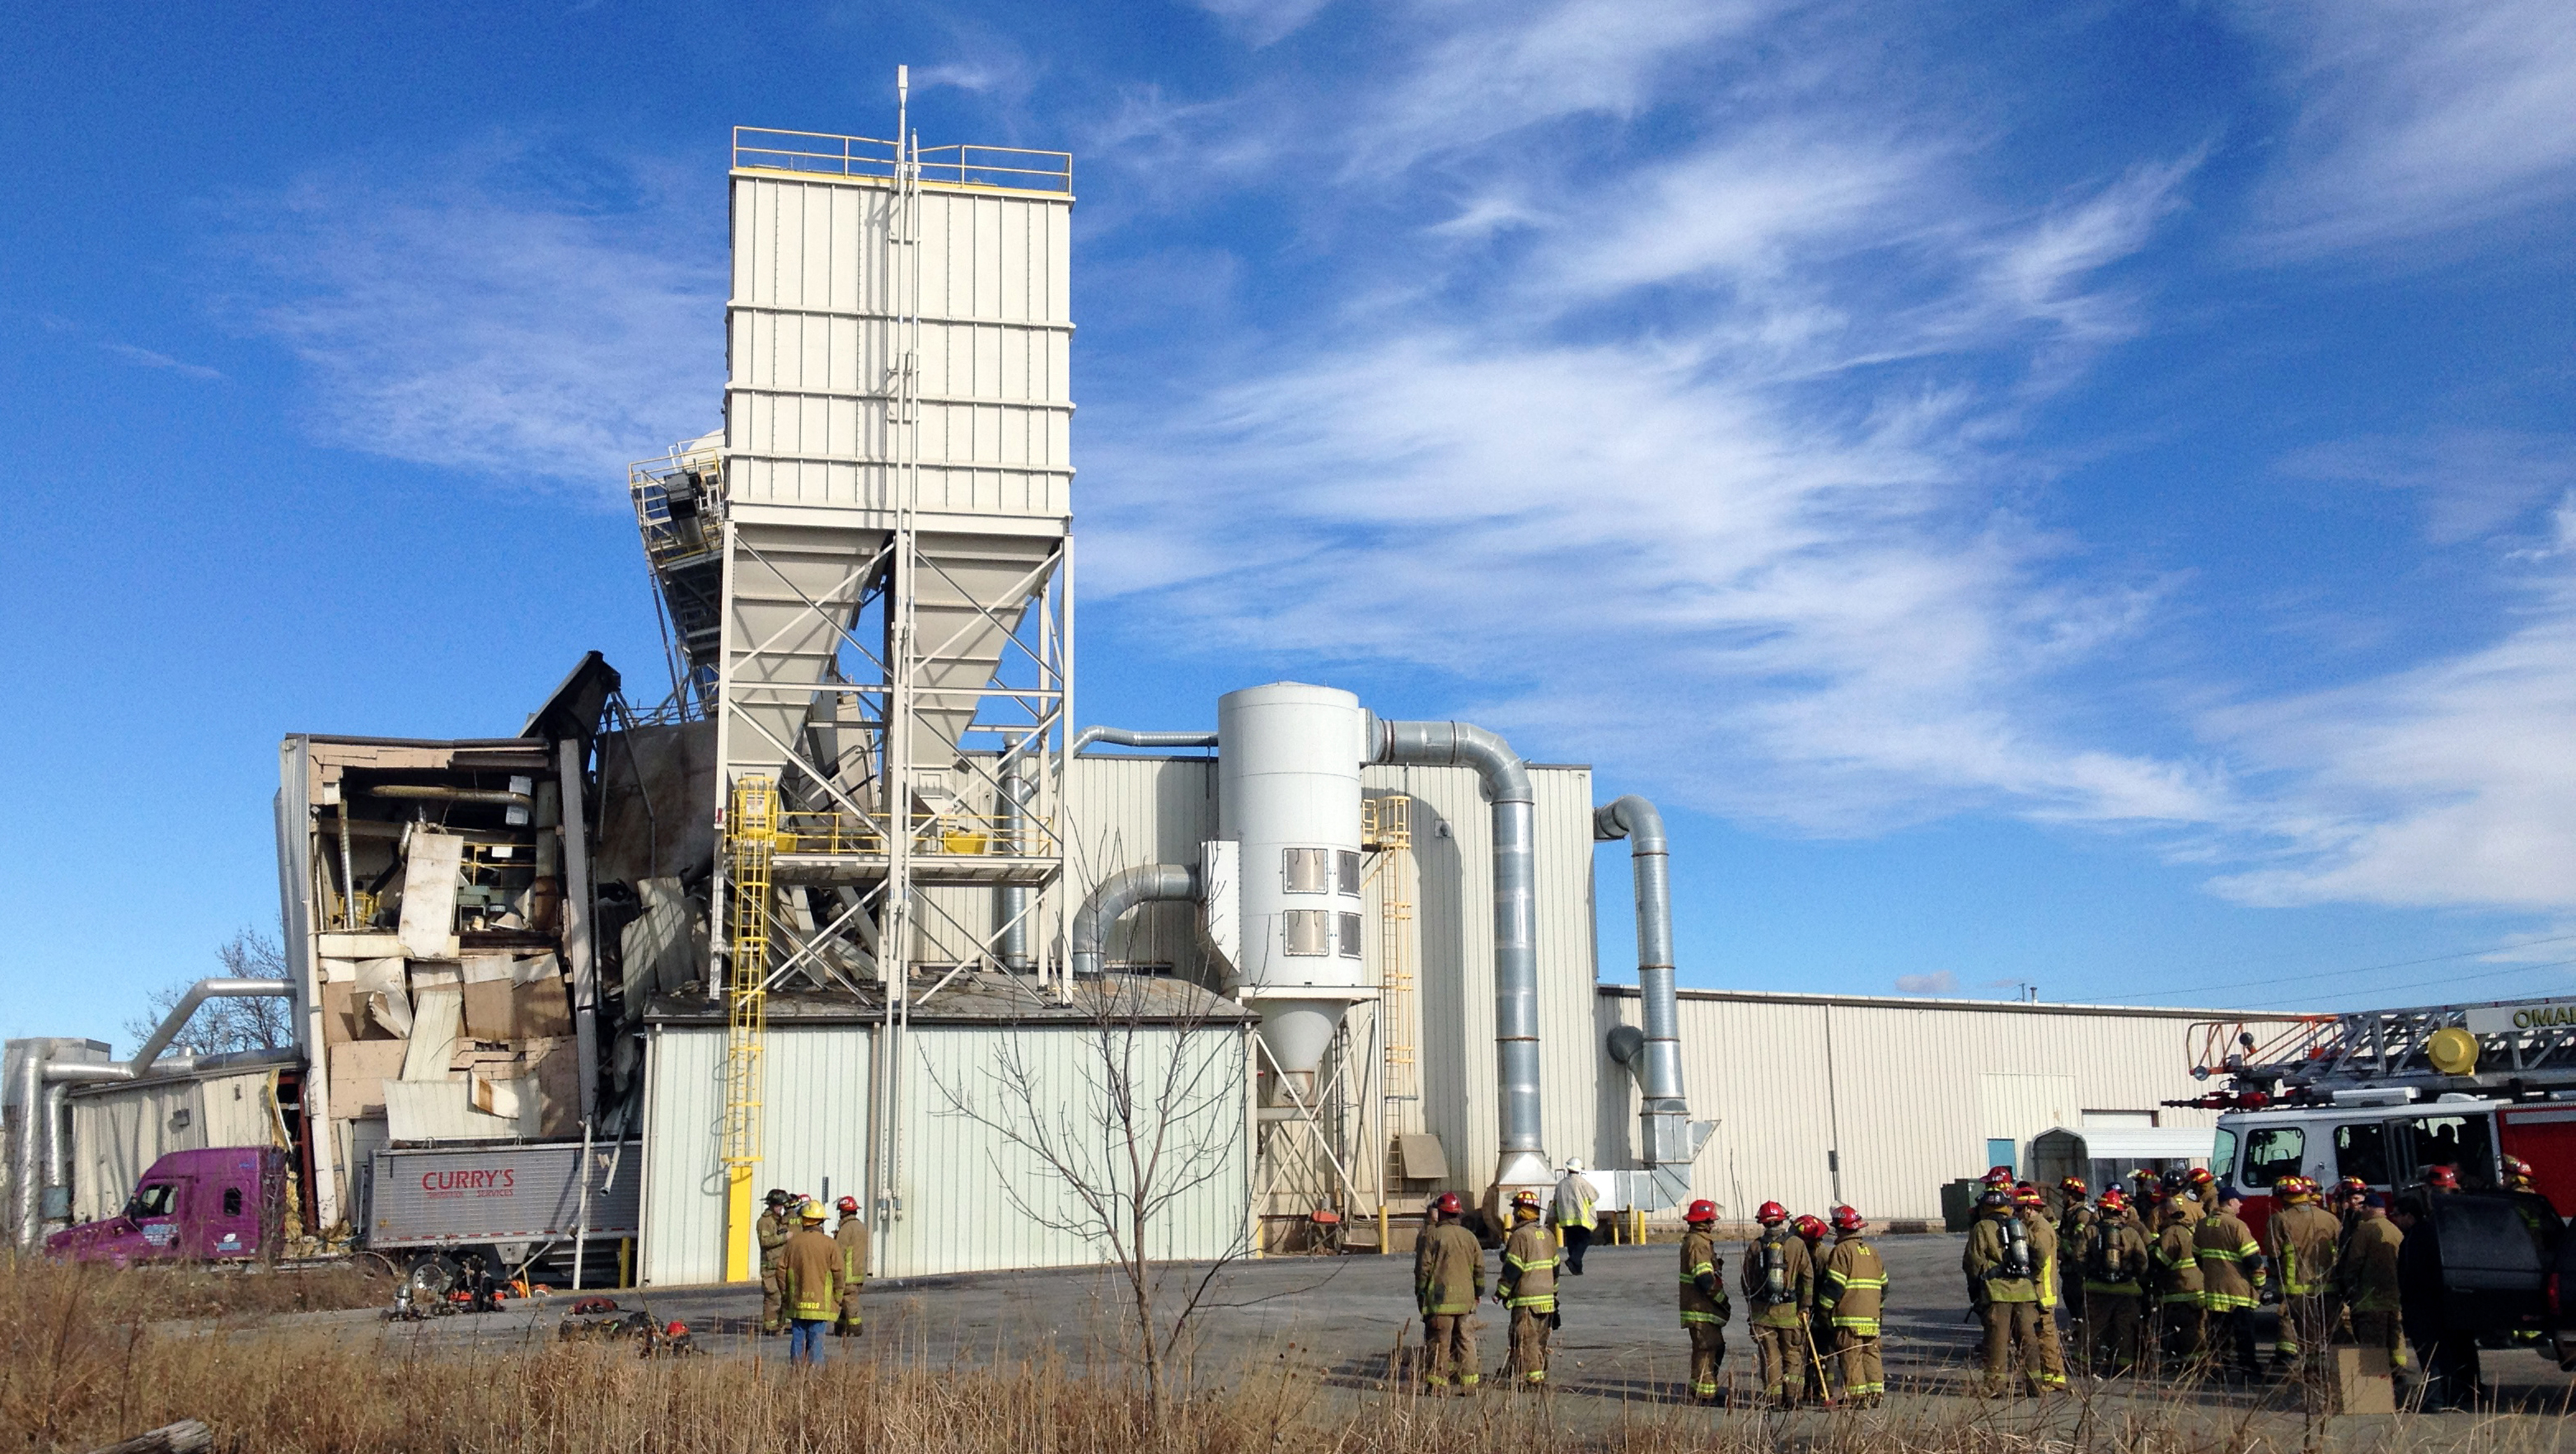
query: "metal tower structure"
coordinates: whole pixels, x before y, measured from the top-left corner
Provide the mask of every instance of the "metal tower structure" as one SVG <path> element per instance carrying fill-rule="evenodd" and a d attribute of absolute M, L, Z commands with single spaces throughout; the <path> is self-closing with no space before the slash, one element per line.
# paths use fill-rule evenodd
<path fill-rule="evenodd" d="M 759 997 L 798 986 L 883 1000 L 879 1094 L 900 1095 L 902 1038 L 910 1008 L 955 972 L 982 969 L 1063 978 L 1065 926 L 1059 810 L 1071 693 L 1069 155 L 977 146 L 920 147 L 900 72 L 894 140 L 736 128 L 730 177 L 732 275 L 724 430 L 635 468 L 630 481 L 685 703 L 714 722 L 720 843 L 713 867 L 718 941 L 709 986 L 737 1009 L 727 1065 L 728 1276 L 748 1276 L 761 1088 Z M 883 1230 L 901 1215 L 902 1156 L 888 1113 L 870 1164 L 872 1216 Z M 766 794 L 776 809 L 756 823 L 733 807 Z"/>

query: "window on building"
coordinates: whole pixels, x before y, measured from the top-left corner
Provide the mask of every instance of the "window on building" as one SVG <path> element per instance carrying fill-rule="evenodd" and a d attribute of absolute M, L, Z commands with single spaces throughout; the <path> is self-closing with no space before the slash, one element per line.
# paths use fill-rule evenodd
<path fill-rule="evenodd" d="M 2393 1184 L 2386 1147 L 2386 1123 L 2377 1121 L 2349 1123 L 2337 1126 L 2334 1131 L 2337 1176 L 2357 1178 L 2375 1187 Z"/>
<path fill-rule="evenodd" d="M 1342 913 L 1338 915 L 1339 927 L 1339 952 L 1342 957 L 1362 958 L 1362 917 L 1356 913 Z"/>
<path fill-rule="evenodd" d="M 1345 895 L 1357 896 L 1362 890 L 1362 857 L 1358 852 L 1336 850 L 1336 856 L 1338 892 Z"/>
<path fill-rule="evenodd" d="M 2304 1130 L 2295 1126 L 2274 1126 L 2254 1129 L 2248 1136 L 2241 1184 L 2250 1188 L 2269 1188 L 2282 1177 L 2299 1173 L 2304 1160 Z"/>
<path fill-rule="evenodd" d="M 1330 891 L 1330 850 L 1318 848 L 1288 848 L 1283 850 L 1283 871 L 1284 891 L 1291 893 L 1325 893 Z"/>
<path fill-rule="evenodd" d="M 1290 910 L 1285 913 L 1286 938 L 1286 953 L 1292 956 L 1323 956 L 1332 953 L 1332 913 L 1324 910 Z"/>

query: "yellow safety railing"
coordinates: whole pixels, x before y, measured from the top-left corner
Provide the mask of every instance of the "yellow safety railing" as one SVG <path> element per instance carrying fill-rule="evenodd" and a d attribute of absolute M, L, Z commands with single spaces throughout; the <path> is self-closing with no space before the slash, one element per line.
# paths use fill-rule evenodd
<path fill-rule="evenodd" d="M 897 143 L 886 139 L 739 126 L 733 132 L 733 164 L 736 169 L 755 169 L 847 177 L 893 178 L 898 160 Z M 983 186 L 1067 194 L 1073 189 L 1071 153 L 967 144 L 920 149 L 921 179 L 927 183 Z"/>
<path fill-rule="evenodd" d="M 833 811 L 795 811 L 782 814 L 776 836 L 776 853 L 865 856 L 882 855 L 888 850 L 884 826 L 860 815 Z M 911 850 L 918 854 L 962 856 L 1006 855 L 1014 851 L 1007 837 L 1012 824 L 993 814 L 944 814 L 915 826 Z M 1052 853 L 1055 840 L 1052 820 L 1036 814 L 1022 814 L 1017 823 L 1020 853 L 1043 855 Z"/>
<path fill-rule="evenodd" d="M 732 905 L 727 993 L 728 1017 L 721 1152 L 729 1185 L 725 1281 L 746 1281 L 755 1275 L 753 1181 L 761 1150 L 762 1062 L 765 1040 L 772 860 L 777 843 L 778 801 L 775 780 L 762 776 L 746 776 L 735 783 L 727 825 Z"/>

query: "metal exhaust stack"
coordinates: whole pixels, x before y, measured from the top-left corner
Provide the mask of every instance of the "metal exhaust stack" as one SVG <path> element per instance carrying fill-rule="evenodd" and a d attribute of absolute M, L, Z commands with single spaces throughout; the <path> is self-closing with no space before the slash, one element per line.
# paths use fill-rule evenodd
<path fill-rule="evenodd" d="M 1501 1139 L 1495 1182 L 1500 1188 L 1546 1187 L 1556 1179 L 1543 1145 L 1535 937 L 1534 796 L 1525 763 L 1500 736 L 1469 724 L 1435 721 L 1389 721 L 1371 716 L 1366 724 L 1369 761 L 1388 765 L 1465 766 L 1477 769 L 1491 798 L 1497 1065 Z"/>
<path fill-rule="evenodd" d="M 1593 818 L 1595 842 L 1626 839 L 1631 843 L 1643 1030 L 1623 1026 L 1609 1034 L 1607 1050 L 1635 1078 L 1641 1093 L 1639 1155 L 1653 1175 L 1657 1193 L 1668 1206 L 1688 1192 L 1688 1171 L 1712 1124 L 1690 1122 L 1681 1065 L 1666 834 L 1657 809 L 1644 797 L 1628 794 L 1596 809 Z"/>

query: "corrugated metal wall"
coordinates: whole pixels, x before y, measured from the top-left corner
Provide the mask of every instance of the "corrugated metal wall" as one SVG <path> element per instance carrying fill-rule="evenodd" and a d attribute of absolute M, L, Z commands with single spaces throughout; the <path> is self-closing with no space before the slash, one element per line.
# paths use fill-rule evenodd
<path fill-rule="evenodd" d="M 888 187 L 883 182 L 736 173 L 733 192 L 734 274 L 729 328 L 728 489 L 736 502 L 885 506 L 889 500 L 883 380 L 900 341 L 885 317 L 894 304 L 886 279 Z M 919 507 L 924 510 L 1062 516 L 1069 512 L 1070 195 L 926 188 L 921 192 Z"/>
<path fill-rule="evenodd" d="M 723 1106 L 721 1078 L 725 1036 L 720 1029 L 659 1030 L 647 1038 L 648 1051 L 642 1281 L 663 1284 L 706 1282 L 721 1279 L 726 1205 L 717 1129 Z M 763 1059 L 763 1157 L 757 1192 L 777 1186 L 814 1196 L 852 1194 L 865 1194 L 871 1032 L 864 1026 L 772 1028 Z"/>
<path fill-rule="evenodd" d="M 1686 1083 L 1694 1116 L 1720 1123 L 1694 1171 L 1693 1189 L 1738 1217 L 1765 1199 L 1820 1212 L 1835 1198 L 1827 1151 L 1839 1149 L 1841 1196 L 1873 1217 L 1937 1218 L 1939 1185 L 1984 1171 L 1989 1137 L 2022 1143 L 2053 1124 L 2079 1124 L 2085 1112 L 2156 1111 L 2163 1126 L 2210 1126 L 2214 1113 L 2161 1107 L 2160 1102 L 2199 1094 L 2183 1044 L 2187 1016 L 2078 1007 L 1828 1001 L 1809 997 L 1766 999 L 1683 991 L 1680 1016 Z M 1635 1091 L 1603 1056 L 1603 1141 L 1634 1144 Z M 1602 994 L 1602 1024 L 1637 1023 L 1638 1003 L 1632 991 Z"/>
<path fill-rule="evenodd" d="M 1106 1246 L 1080 1234 L 1087 1215 L 1065 1181 L 1027 1140 L 1043 1136 L 1094 1185 L 1112 1185 L 1125 1154 L 1123 1133 L 1102 1120 L 1105 1057 L 1116 1056 L 1149 1103 L 1171 1108 L 1163 1186 L 1179 1194 L 1148 1232 L 1148 1256 L 1158 1260 L 1209 1259 L 1241 1250 L 1249 1216 L 1245 1041 L 1233 1026 L 1204 1030 L 1148 1029 L 1100 1033 L 1088 1028 L 922 1028 L 906 1036 L 912 1063 L 900 1112 L 905 1151 L 900 1172 L 903 1218 L 883 1240 L 882 1267 L 887 1276 L 915 1276 L 999 1268 L 1083 1265 L 1104 1261 Z M 1167 1116 L 1149 1111 L 1141 1117 L 1146 1134 Z M 1012 1087 L 1024 1084 L 1038 1086 L 1037 1102 Z"/>
<path fill-rule="evenodd" d="M 1078 905 L 1099 881 L 1123 869 L 1151 863 L 1198 864 L 1202 845 L 1217 834 L 1215 759 L 1105 756 L 1078 757 L 1068 775 L 1065 808 L 1066 873 L 1072 903 Z M 1195 905 L 1175 903 L 1140 905 L 1111 930 L 1106 947 L 1111 962 L 1171 963 L 1182 977 L 1203 980 L 1207 973 Z"/>
<path fill-rule="evenodd" d="M 277 1143 L 277 1128 L 270 1101 L 273 1072 L 265 1069 L 196 1079 L 165 1080 L 72 1095 L 74 1218 L 85 1222 L 117 1213 L 152 1162 L 171 1152 L 212 1147 L 267 1146 Z"/>

